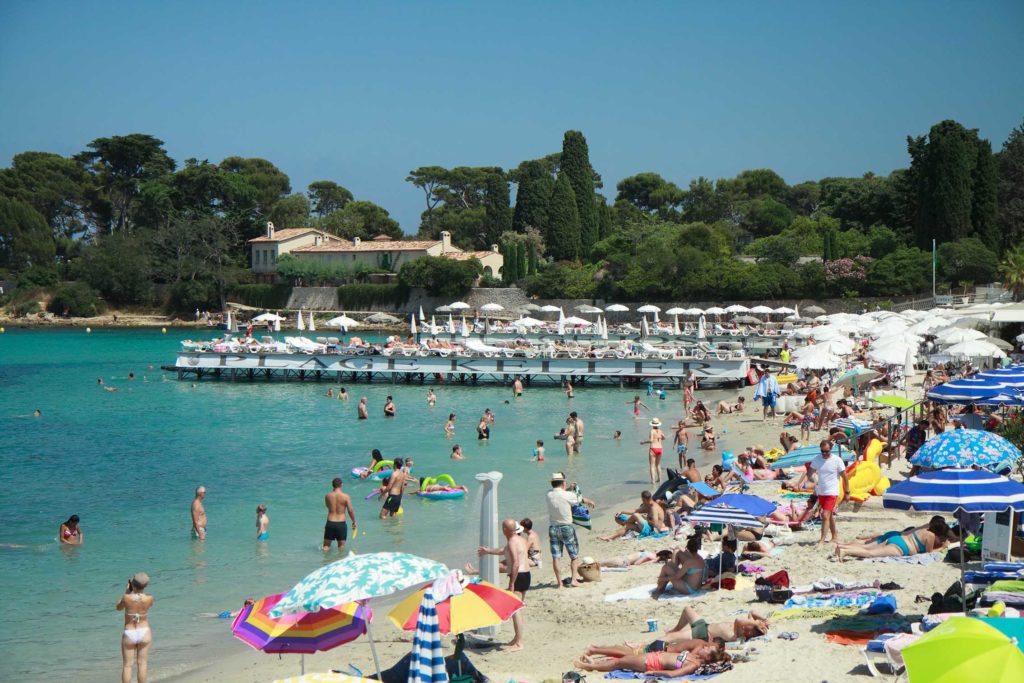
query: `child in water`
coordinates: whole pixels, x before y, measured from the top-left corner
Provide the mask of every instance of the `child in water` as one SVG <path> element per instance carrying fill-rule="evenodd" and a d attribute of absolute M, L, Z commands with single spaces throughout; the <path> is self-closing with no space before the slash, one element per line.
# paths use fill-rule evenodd
<path fill-rule="evenodd" d="M 545 451 L 544 444 L 543 440 L 536 440 L 536 446 L 533 450 L 533 460 L 538 462 L 542 462 L 546 459 L 544 457 Z"/>

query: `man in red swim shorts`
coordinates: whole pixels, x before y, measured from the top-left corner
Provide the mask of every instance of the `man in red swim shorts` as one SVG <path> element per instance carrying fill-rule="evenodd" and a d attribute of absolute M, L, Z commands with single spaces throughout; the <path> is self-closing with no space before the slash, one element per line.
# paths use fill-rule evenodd
<path fill-rule="evenodd" d="M 840 481 L 848 493 L 850 488 L 845 469 L 845 464 L 840 457 L 831 455 L 832 442 L 827 439 L 820 442 L 820 454 L 810 463 L 810 467 L 816 480 L 815 493 L 822 512 L 822 528 L 818 546 L 825 543 L 827 533 L 831 532 L 831 539 L 834 544 L 839 542 L 834 514 L 840 492 Z"/>

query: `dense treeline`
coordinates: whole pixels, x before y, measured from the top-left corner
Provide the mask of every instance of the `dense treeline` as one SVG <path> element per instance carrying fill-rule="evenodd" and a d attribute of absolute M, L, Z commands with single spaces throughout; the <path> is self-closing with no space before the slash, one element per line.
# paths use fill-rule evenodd
<path fill-rule="evenodd" d="M 923 135 L 907 137 L 910 166 L 879 177 L 827 178 L 790 185 L 771 169 L 748 170 L 731 179 L 696 178 L 684 188 L 649 171 L 619 181 L 613 201 L 604 196 L 601 176 L 591 165 L 586 138 L 578 131 L 566 131 L 560 152 L 521 162 L 516 168 L 423 166 L 410 172 L 406 180 L 422 191 L 425 202 L 417 237 L 432 238 L 447 230 L 457 245 L 476 250 L 499 244 L 507 262 L 502 280 L 541 295 L 656 300 L 902 295 L 931 288 L 931 243 L 937 239 L 939 283 L 955 289 L 1000 278 L 1024 294 L 1024 126 L 1014 129 L 998 153 L 975 130 L 944 120 Z M 97 139 L 72 158 L 43 152 L 19 153 L 0 174 L 0 277 L 17 280 L 20 289 L 50 287 L 61 305 L 75 313 L 113 306 L 165 304 L 178 311 L 221 306 L 227 294 L 250 281 L 245 240 L 259 234 L 268 219 L 280 227 L 314 226 L 346 238 L 404 234 L 387 211 L 330 180 L 315 181 L 303 192 L 293 192 L 288 176 L 266 159 L 229 157 L 216 164 L 189 158 L 180 168 L 154 136 L 136 134 Z M 431 259 L 402 273 L 401 282 L 447 291 L 466 287 L 480 272 Z M 359 282 L 365 270 L 318 268 L 284 258 L 280 266 L 284 278 L 326 284 Z"/>

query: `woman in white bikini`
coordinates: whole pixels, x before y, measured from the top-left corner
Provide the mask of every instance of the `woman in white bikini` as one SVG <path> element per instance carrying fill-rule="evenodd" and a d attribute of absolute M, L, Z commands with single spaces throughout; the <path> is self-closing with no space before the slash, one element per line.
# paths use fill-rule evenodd
<path fill-rule="evenodd" d="M 130 579 L 126 589 L 116 606 L 117 611 L 125 610 L 124 629 L 121 642 L 123 661 L 121 683 L 130 683 L 136 663 L 138 668 L 137 679 L 138 683 L 146 683 L 148 675 L 148 651 L 152 641 L 152 635 L 148 620 L 148 612 L 153 603 L 154 597 L 143 593 L 149 581 L 148 574 L 139 571 Z"/>

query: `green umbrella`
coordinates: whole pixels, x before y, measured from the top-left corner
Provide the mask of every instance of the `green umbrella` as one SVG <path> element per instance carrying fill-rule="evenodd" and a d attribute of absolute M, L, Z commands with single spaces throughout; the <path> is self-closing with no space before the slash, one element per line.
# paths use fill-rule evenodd
<path fill-rule="evenodd" d="M 1024 680 L 1024 655 L 1010 638 L 986 623 L 976 618 L 956 616 L 950 618 L 916 642 L 901 650 L 907 669 L 910 683 L 1015 683 Z"/>
<path fill-rule="evenodd" d="M 898 409 L 903 410 L 913 406 L 916 402 L 908 398 L 895 395 L 883 395 L 870 398 L 877 403 Z"/>

